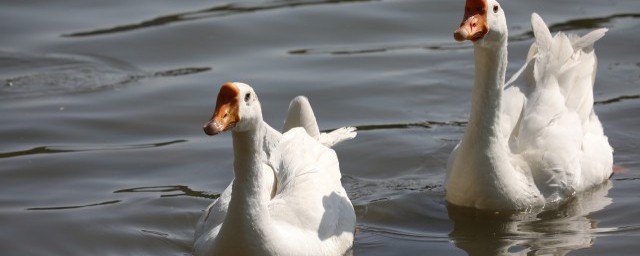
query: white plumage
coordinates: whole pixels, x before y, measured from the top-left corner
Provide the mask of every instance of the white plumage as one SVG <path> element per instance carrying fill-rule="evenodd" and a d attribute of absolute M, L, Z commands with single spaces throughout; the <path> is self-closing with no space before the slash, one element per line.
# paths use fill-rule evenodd
<path fill-rule="evenodd" d="M 240 83 L 230 83 L 224 85 L 219 94 L 214 116 L 204 127 L 206 133 L 212 135 L 228 130 L 232 130 L 234 154 L 234 170 L 235 178 L 218 199 L 205 211 L 198 224 L 195 234 L 194 254 L 199 255 L 342 255 L 352 247 L 356 219 L 354 210 L 340 181 L 341 175 L 337 156 L 333 150 L 322 144 L 304 129 L 315 127 L 318 132 L 315 118 L 306 98 L 295 98 L 304 101 L 306 110 L 304 114 L 290 112 L 288 119 L 289 124 L 295 120 L 304 127 L 289 126 L 284 134 L 277 132 L 262 120 L 260 104 L 250 86 Z M 332 138 L 335 143 L 356 136 L 352 129 L 348 136 Z"/>
<path fill-rule="evenodd" d="M 296 96 L 290 103 L 287 117 L 284 124 L 283 132 L 286 132 L 295 127 L 303 127 L 311 137 L 318 140 L 322 144 L 328 147 L 331 147 L 345 140 L 351 139 L 356 136 L 355 127 L 342 127 L 328 133 L 321 133 L 318 126 L 316 119 L 310 104 L 307 98 L 303 96 Z"/>
<path fill-rule="evenodd" d="M 473 40 L 476 60 L 476 76 L 469 124 L 462 141 L 456 147 L 450 157 L 448 164 L 446 200 L 455 205 L 494 210 L 524 210 L 543 207 L 570 197 L 577 191 L 581 191 L 603 182 L 611 175 L 613 163 L 612 149 L 593 108 L 593 89 L 597 65 L 593 44 L 605 34 L 606 29 L 595 30 L 582 37 L 560 33 L 552 37 L 548 27 L 537 14 L 531 15 L 535 41 L 531 47 L 525 64 L 505 86 L 504 80 L 507 61 L 507 28 L 504 13 L 495 0 L 467 0 L 467 6 L 487 5 L 484 13 L 469 13 L 456 34 L 456 39 L 468 39 Z"/>

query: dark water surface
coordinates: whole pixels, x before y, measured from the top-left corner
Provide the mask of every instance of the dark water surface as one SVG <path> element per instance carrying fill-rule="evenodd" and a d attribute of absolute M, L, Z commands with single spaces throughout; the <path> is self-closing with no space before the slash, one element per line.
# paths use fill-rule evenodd
<path fill-rule="evenodd" d="M 323 130 L 352 124 L 361 128 L 357 138 L 336 148 L 340 158 L 344 184 L 356 208 L 358 224 L 354 255 L 637 255 L 640 248 L 640 151 L 640 4 L 637 0 L 503 1 L 511 34 L 509 75 L 521 66 L 531 41 L 530 14 L 536 10 L 555 29 L 584 33 L 593 28 L 608 27 L 610 32 L 596 45 L 599 67 L 595 94 L 597 111 L 615 150 L 615 163 L 625 169 L 599 188 L 586 192 L 559 209 L 538 214 L 507 216 L 450 208 L 444 202 L 445 161 L 452 148 L 461 137 L 470 106 L 473 65 L 471 44 L 456 44 L 451 36 L 463 14 L 463 0 L 345 1 L 282 0 L 266 1 L 168 0 L 32 1 L 4 0 L 0 6 L 0 240 L 0 255 L 189 255 L 195 224 L 202 211 L 233 178 L 230 134 L 209 138 L 202 133 L 201 125 L 210 117 L 219 85 L 230 80 L 251 83 L 261 97 L 265 121 L 280 129 L 290 99 L 297 95 L 308 95 Z"/>

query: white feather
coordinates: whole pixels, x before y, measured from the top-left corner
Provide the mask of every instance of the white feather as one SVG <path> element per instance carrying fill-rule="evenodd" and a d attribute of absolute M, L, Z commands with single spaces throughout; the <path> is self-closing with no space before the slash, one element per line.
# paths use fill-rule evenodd
<path fill-rule="evenodd" d="M 485 101 L 485 95 L 497 95 L 501 105 L 479 104 L 483 109 L 471 111 L 489 117 L 494 113 L 499 114 L 497 119 L 477 118 L 469 124 L 465 137 L 453 151 L 448 163 L 447 188 L 447 201 L 457 205 L 496 210 L 520 210 L 541 207 L 550 202 L 568 198 L 578 191 L 582 191 L 605 181 L 611 175 L 613 162 L 611 146 L 593 109 L 593 89 L 597 64 L 593 44 L 605 35 L 606 29 L 595 30 L 582 37 L 573 34 L 567 35 L 561 32 L 552 37 L 548 28 L 540 16 L 533 12 L 531 21 L 535 39 L 529 51 L 525 65 L 511 78 L 504 88 L 499 84 L 501 79 L 476 81 L 476 84 L 494 83 L 493 85 L 474 89 L 474 101 Z M 491 49 L 478 45 L 486 42 L 476 42 L 476 54 L 505 56 L 494 61 L 476 58 L 476 65 L 488 66 L 489 74 L 476 74 L 476 79 L 500 77 L 500 69 L 492 66 L 506 66 L 506 38 L 500 46 Z M 465 140 L 478 140 L 468 135 L 488 137 L 483 143 L 465 143 Z M 506 32 L 506 26 L 492 29 Z M 495 19 L 505 19 L 503 15 Z"/>
<path fill-rule="evenodd" d="M 342 185 L 338 160 L 335 151 L 318 142 L 318 137 L 311 137 L 306 127 L 289 127 L 285 133 L 281 134 L 262 121 L 261 114 L 254 113 L 254 121 L 241 118 L 241 122 L 248 122 L 252 126 L 243 132 L 233 132 L 234 146 L 234 168 L 235 178 L 222 194 L 203 214 L 196 228 L 194 247 L 194 255 L 341 255 L 350 249 L 353 243 L 356 217 L 353 207 Z M 240 84 L 241 95 L 245 95 L 244 90 L 250 90 L 249 85 Z M 248 107 L 244 111 L 260 111 L 259 104 L 254 104 L 254 110 Z M 311 127 L 316 126 L 314 117 Z"/>
<path fill-rule="evenodd" d="M 313 111 L 307 98 L 303 96 L 296 96 L 290 103 L 287 115 L 284 125 L 283 132 L 286 132 L 295 127 L 303 127 L 310 136 L 318 140 L 322 144 L 328 147 L 331 147 L 343 141 L 355 138 L 357 134 L 355 127 L 342 127 L 328 133 L 320 133 L 318 125 Z"/>

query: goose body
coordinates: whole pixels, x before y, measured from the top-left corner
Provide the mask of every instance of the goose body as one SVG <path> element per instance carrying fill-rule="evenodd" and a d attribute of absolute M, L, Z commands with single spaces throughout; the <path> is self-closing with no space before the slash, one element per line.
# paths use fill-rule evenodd
<path fill-rule="evenodd" d="M 524 210 L 543 207 L 570 197 L 575 193 L 602 183 L 611 176 L 613 163 L 612 149 L 593 108 L 593 89 L 597 65 L 593 44 L 604 35 L 607 29 L 598 29 L 582 37 L 560 33 L 552 36 L 547 26 L 537 14 L 532 14 L 532 25 L 535 37 L 524 66 L 505 84 L 505 74 L 507 62 L 507 28 L 504 12 L 495 0 L 467 0 L 465 18 L 454 35 L 457 41 L 470 40 L 474 42 L 476 73 L 469 123 L 462 140 L 454 149 L 447 164 L 446 200 L 455 205 L 491 210 Z"/>
<path fill-rule="evenodd" d="M 278 132 L 263 121 L 259 102 L 252 88 L 243 83 L 228 83 L 221 88 L 213 117 L 204 127 L 206 134 L 213 135 L 226 130 L 232 130 L 234 157 L 234 179 L 217 200 L 209 206 L 200 219 L 195 232 L 194 255 L 342 255 L 352 247 L 355 228 L 355 215 L 354 210 L 340 181 L 341 177 L 338 160 L 335 152 L 310 135 L 305 126 L 291 127 L 284 133 Z M 356 136 L 352 129 L 348 136 L 333 138 L 338 142 Z M 306 119 L 306 115 L 291 115 Z"/>

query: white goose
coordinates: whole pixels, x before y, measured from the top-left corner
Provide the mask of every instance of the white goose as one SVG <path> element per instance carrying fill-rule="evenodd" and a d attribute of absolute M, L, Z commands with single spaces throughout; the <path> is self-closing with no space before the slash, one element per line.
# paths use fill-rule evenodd
<path fill-rule="evenodd" d="M 231 130 L 233 141 L 235 178 L 222 194 L 205 212 L 196 227 L 194 249 L 194 255 L 342 255 L 352 247 L 356 220 L 354 210 L 340 181 L 341 176 L 337 157 L 334 151 L 319 143 L 317 139 L 310 137 L 303 128 L 291 128 L 282 135 L 263 121 L 260 103 L 252 87 L 242 83 L 227 83 L 220 89 L 213 117 L 203 127 L 208 136 Z M 307 128 L 315 126 L 315 117 L 311 125 L 308 113 L 295 115 L 289 113 L 292 119 L 307 120 Z M 338 133 L 344 139 L 355 137 L 355 132 Z M 332 138 L 333 142 L 339 142 L 341 138 Z"/>
<path fill-rule="evenodd" d="M 491 210 L 529 210 L 542 207 L 569 197 L 575 193 L 604 182 L 612 174 L 613 152 L 599 120 L 593 110 L 593 89 L 596 71 L 596 58 L 592 45 L 605 34 L 606 29 L 598 29 L 582 37 L 560 33 L 553 37 L 543 20 L 536 14 L 532 14 L 532 24 L 535 40 L 530 49 L 525 66 L 505 85 L 505 74 L 507 63 L 507 26 L 503 10 L 495 0 L 467 0 L 463 22 L 453 35 L 457 41 L 470 40 L 474 42 L 475 62 L 475 82 L 472 98 L 472 108 L 467 129 L 462 140 L 452 152 L 447 165 L 446 200 L 455 205 Z"/>

